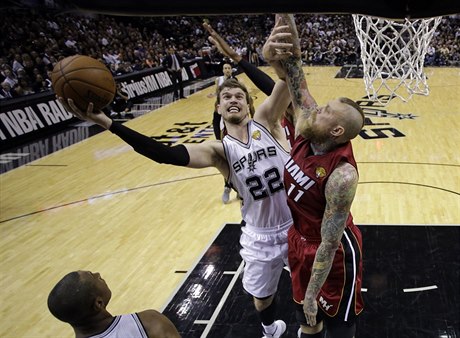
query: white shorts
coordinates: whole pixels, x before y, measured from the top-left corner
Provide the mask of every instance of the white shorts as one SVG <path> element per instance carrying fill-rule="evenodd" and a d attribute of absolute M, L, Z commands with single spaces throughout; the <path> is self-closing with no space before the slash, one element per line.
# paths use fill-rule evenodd
<path fill-rule="evenodd" d="M 288 243 L 287 234 L 291 224 L 279 229 L 271 229 L 267 230 L 246 225 L 242 227 L 242 233 L 240 239 L 240 243 L 242 247 L 240 254 L 245 262 L 242 284 L 245 290 L 253 296 L 257 298 L 262 298 L 270 296 L 276 293 L 279 280 L 284 267 L 288 262 L 287 256 L 288 252 Z"/>

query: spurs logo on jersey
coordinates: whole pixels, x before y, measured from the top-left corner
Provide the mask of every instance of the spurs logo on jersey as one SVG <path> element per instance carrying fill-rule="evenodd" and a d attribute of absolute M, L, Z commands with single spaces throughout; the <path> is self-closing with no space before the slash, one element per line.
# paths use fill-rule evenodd
<path fill-rule="evenodd" d="M 275 146 L 268 146 L 270 147 L 263 148 L 253 152 L 246 154 L 232 164 L 232 166 L 236 173 L 237 173 L 246 168 L 250 171 L 254 171 L 255 169 L 256 162 L 261 161 L 268 158 L 277 156 L 277 151 Z"/>

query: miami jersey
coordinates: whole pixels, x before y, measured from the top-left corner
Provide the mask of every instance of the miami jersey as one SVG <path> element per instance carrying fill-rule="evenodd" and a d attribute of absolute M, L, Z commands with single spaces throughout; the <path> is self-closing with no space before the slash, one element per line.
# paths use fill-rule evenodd
<path fill-rule="evenodd" d="M 228 180 L 237 192 L 242 200 L 241 210 L 243 219 L 248 225 L 258 228 L 279 228 L 292 223 L 292 218 L 287 203 L 286 192 L 284 188 L 283 179 L 284 166 L 290 156 L 265 127 L 252 120 L 247 124 L 248 143 L 245 144 L 229 135 L 225 135 L 222 141 L 230 170 Z"/>
<path fill-rule="evenodd" d="M 291 157 L 286 163 L 284 175 L 284 181 L 287 189 L 288 201 L 294 220 L 294 225 L 300 234 L 311 239 L 321 239 L 321 227 L 324 211 L 326 206 L 325 189 L 329 176 L 334 170 L 340 162 L 347 162 L 357 168 L 353 153 L 351 142 L 347 142 L 328 153 L 321 155 L 314 155 L 311 149 L 309 140 L 300 136 L 296 139 L 291 152 Z M 352 217 L 350 212 L 347 222 L 348 228 L 353 225 Z"/>

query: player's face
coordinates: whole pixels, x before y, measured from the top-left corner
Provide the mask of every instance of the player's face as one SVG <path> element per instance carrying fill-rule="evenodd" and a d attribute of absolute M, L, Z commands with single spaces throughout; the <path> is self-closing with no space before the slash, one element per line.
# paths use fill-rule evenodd
<path fill-rule="evenodd" d="M 218 106 L 218 112 L 223 116 L 224 121 L 229 122 L 234 124 L 238 124 L 242 121 L 248 116 L 248 105 L 246 95 L 242 89 L 238 88 L 223 88 L 220 94 L 220 103 Z"/>
<path fill-rule="evenodd" d="M 336 100 L 331 100 L 326 106 L 313 108 L 309 116 L 304 118 L 300 122 L 300 132 L 305 138 L 309 139 L 313 142 L 317 143 L 321 143 L 326 141 L 332 137 L 331 130 L 337 125 L 337 121 L 338 115 L 341 111 L 341 105 L 340 101 Z"/>
<path fill-rule="evenodd" d="M 232 74 L 232 70 L 231 65 L 227 64 L 226 63 L 223 67 L 223 74 L 228 77 Z"/>
<path fill-rule="evenodd" d="M 106 305 L 108 304 L 111 298 L 111 291 L 105 281 L 98 272 L 92 273 L 94 272 L 88 271 L 79 271 L 80 277 L 84 280 L 92 284 L 95 291 L 97 295 L 98 296 L 102 297 L 103 300 Z"/>

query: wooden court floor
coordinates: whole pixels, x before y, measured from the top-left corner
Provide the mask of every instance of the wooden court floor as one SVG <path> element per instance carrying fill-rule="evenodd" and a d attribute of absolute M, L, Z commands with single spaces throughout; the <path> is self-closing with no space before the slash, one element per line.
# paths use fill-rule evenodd
<path fill-rule="evenodd" d="M 191 269 L 217 235 L 224 223 L 238 223 L 240 219 L 239 205 L 232 192 L 232 202 L 224 206 L 221 201 L 223 179 L 214 168 L 197 170 L 157 164 L 140 156 L 110 132 L 104 132 L 21 167 L 0 175 L 0 269 L 1 302 L 0 337 L 70 337 L 74 334 L 69 326 L 54 319 L 47 310 L 46 301 L 50 289 L 65 273 L 80 269 L 100 272 L 111 288 L 113 296 L 108 309 L 113 315 L 149 308 L 163 309 L 184 280 L 183 272 Z M 372 106 L 366 99 L 362 79 L 335 78 L 339 67 L 307 67 L 306 72 L 310 90 L 320 105 L 337 96 L 347 96 L 366 105 L 366 125 L 361 135 L 352 142 L 360 173 L 360 182 L 352 211 L 356 224 L 460 226 L 460 158 L 459 151 L 460 107 L 458 99 L 460 92 L 460 68 L 426 68 L 431 92 L 428 97 L 415 97 L 407 104 L 394 99 L 387 107 Z M 129 127 L 165 142 L 178 143 L 202 142 L 213 137 L 211 122 L 214 101 L 206 96 L 213 91 L 211 87 L 126 123 Z M 264 96 L 244 75 L 240 75 L 259 105 Z M 384 240 L 371 245 L 387 245 Z"/>

